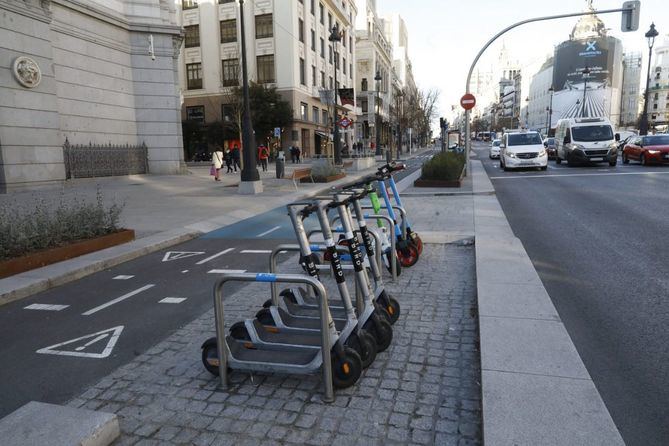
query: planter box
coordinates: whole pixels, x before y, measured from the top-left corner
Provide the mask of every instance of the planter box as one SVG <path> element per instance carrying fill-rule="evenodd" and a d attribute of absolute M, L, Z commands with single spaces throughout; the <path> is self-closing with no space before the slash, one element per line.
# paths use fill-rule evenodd
<path fill-rule="evenodd" d="M 375 158 L 371 157 L 363 157 L 359 158 L 353 158 L 345 159 L 344 163 L 350 162 L 350 165 L 346 167 L 346 170 L 354 171 L 358 171 L 365 170 L 369 168 L 375 166 L 376 162 Z"/>
<path fill-rule="evenodd" d="M 0 261 L 0 278 L 8 277 L 23 272 L 38 268 L 86 254 L 104 249 L 134 240 L 135 234 L 133 230 L 124 229 L 114 233 L 87 240 L 73 242 L 67 245 L 31 253 L 24 256 L 8 260 Z"/>
<path fill-rule="evenodd" d="M 344 173 L 341 174 L 324 177 L 314 177 L 314 182 L 317 183 L 328 183 L 345 177 L 347 175 Z M 304 178 L 302 181 L 304 182 Z"/>
<path fill-rule="evenodd" d="M 461 187 L 462 182 L 462 178 L 464 177 L 465 168 L 464 167 L 458 179 L 450 180 L 432 180 L 424 179 L 420 178 L 414 181 L 414 187 Z"/>

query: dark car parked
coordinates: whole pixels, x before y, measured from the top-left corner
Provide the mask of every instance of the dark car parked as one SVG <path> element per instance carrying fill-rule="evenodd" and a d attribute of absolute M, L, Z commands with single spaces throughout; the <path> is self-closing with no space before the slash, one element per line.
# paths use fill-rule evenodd
<path fill-rule="evenodd" d="M 624 147 L 622 155 L 622 160 L 624 164 L 628 164 L 630 160 L 637 160 L 641 165 L 656 164 L 669 164 L 669 134 L 659 134 L 657 135 L 649 135 L 632 137 Z"/>
<path fill-rule="evenodd" d="M 546 138 L 543 142 L 544 147 L 546 148 L 548 159 L 555 159 L 556 157 L 556 145 L 555 138 L 553 137 L 548 137 L 550 138 Z"/>

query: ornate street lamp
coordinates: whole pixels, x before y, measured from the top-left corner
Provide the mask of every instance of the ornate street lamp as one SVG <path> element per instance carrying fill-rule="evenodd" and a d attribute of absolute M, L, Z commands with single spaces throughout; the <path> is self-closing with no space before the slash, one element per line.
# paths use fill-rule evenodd
<path fill-rule="evenodd" d="M 241 44 L 243 95 L 242 141 L 243 168 L 241 172 L 241 180 L 238 191 L 242 194 L 253 194 L 262 192 L 262 185 L 256 165 L 256 146 L 250 111 L 249 85 L 248 80 L 245 40 L 244 0 L 239 0 L 240 12 Z"/>
<path fill-rule="evenodd" d="M 342 165 L 339 129 L 337 106 L 337 99 L 338 95 L 337 80 L 338 60 L 337 47 L 336 43 L 341 41 L 342 35 L 338 28 L 337 23 L 332 29 L 328 41 L 333 42 L 334 64 L 334 110 L 333 121 L 334 155 L 335 165 Z"/>
<path fill-rule="evenodd" d="M 586 97 L 587 86 L 587 82 L 589 75 L 591 71 L 587 65 L 582 72 L 583 74 L 584 84 L 583 97 L 581 113 L 581 117 L 585 117 Z"/>
<path fill-rule="evenodd" d="M 378 69 L 374 78 L 376 85 L 376 93 L 375 116 L 375 142 L 376 146 L 375 155 L 382 155 L 380 144 L 380 128 L 379 117 L 380 107 L 379 100 L 380 86 L 380 82 L 382 79 L 380 72 Z"/>
<path fill-rule="evenodd" d="M 404 93 L 400 90 L 397 95 L 398 102 L 397 113 L 398 118 L 397 129 L 398 138 L 397 157 L 399 158 L 402 151 L 402 131 L 401 122 L 403 115 L 403 101 Z"/>
<path fill-rule="evenodd" d="M 550 129 L 552 125 L 552 103 L 554 91 L 554 88 L 551 86 L 548 91 L 550 94 L 550 104 L 547 110 L 546 134 L 546 136 L 549 136 Z"/>
<path fill-rule="evenodd" d="M 647 113 L 649 89 L 650 74 L 651 66 L 652 50 L 654 43 L 655 39 L 659 34 L 655 28 L 654 22 L 652 23 L 649 30 L 644 34 L 648 41 L 649 51 L 647 75 L 646 82 L 646 86 L 644 94 L 644 102 L 643 111 L 640 122 L 639 129 L 639 135 L 647 135 L 649 126 Z"/>

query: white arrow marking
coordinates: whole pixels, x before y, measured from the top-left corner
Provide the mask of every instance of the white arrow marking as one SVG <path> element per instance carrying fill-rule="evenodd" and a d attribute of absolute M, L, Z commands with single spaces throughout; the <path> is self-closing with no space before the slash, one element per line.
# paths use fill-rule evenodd
<path fill-rule="evenodd" d="M 218 253 L 204 259 L 197 262 L 196 265 L 200 265 L 205 263 L 218 257 L 234 250 L 236 248 L 228 248 Z"/>
<path fill-rule="evenodd" d="M 259 234 L 255 237 L 262 237 L 269 234 L 270 233 L 275 231 L 281 228 L 279 227 L 281 226 L 275 226 L 269 230 Z"/>
<path fill-rule="evenodd" d="M 43 354 L 48 354 L 83 357 L 101 359 L 109 356 L 118 340 L 119 337 L 125 326 L 118 326 L 91 334 L 57 344 L 37 350 L 36 353 Z M 82 350 L 109 337 L 105 347 L 100 353 L 84 352 Z M 91 339 L 90 341 L 76 347 L 72 350 L 59 349 L 57 348 L 78 343 L 87 339 Z"/>
<path fill-rule="evenodd" d="M 174 304 L 178 304 L 186 300 L 188 298 L 174 297 L 166 297 L 159 301 L 158 303 L 165 303 Z"/>
<path fill-rule="evenodd" d="M 81 315 L 88 316 L 106 308 L 142 292 L 155 286 L 154 284 L 149 284 L 138 289 L 119 297 L 99 306 L 85 312 Z"/>
<path fill-rule="evenodd" d="M 181 259 L 194 256 L 199 255 L 205 254 L 205 252 L 177 252 L 169 251 L 167 252 L 166 252 L 162 260 L 162 262 L 164 262 Z"/>

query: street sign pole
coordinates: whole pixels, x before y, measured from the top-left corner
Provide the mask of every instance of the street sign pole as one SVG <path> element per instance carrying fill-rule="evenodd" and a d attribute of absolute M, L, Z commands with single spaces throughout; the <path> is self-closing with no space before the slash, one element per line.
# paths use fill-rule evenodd
<path fill-rule="evenodd" d="M 541 17 L 523 20 L 513 24 L 504 29 L 492 37 L 481 49 L 474 59 L 471 65 L 467 76 L 466 83 L 465 93 L 470 95 L 470 84 L 474 68 L 485 50 L 498 38 L 510 30 L 524 24 L 529 23 L 556 19 L 589 15 L 604 14 L 618 12 L 622 12 L 626 25 L 622 31 L 624 32 L 634 30 L 634 22 L 638 20 L 638 16 L 640 13 L 640 3 L 631 1 L 624 3 L 622 8 L 596 11 L 594 9 L 587 12 L 574 13 L 557 15 Z M 465 110 L 465 132 L 466 164 L 469 164 L 469 155 L 471 148 L 471 139 L 470 134 L 471 130 L 470 121 L 470 110 Z M 627 25 L 627 17 L 630 17 L 629 22 L 629 28 Z"/>

